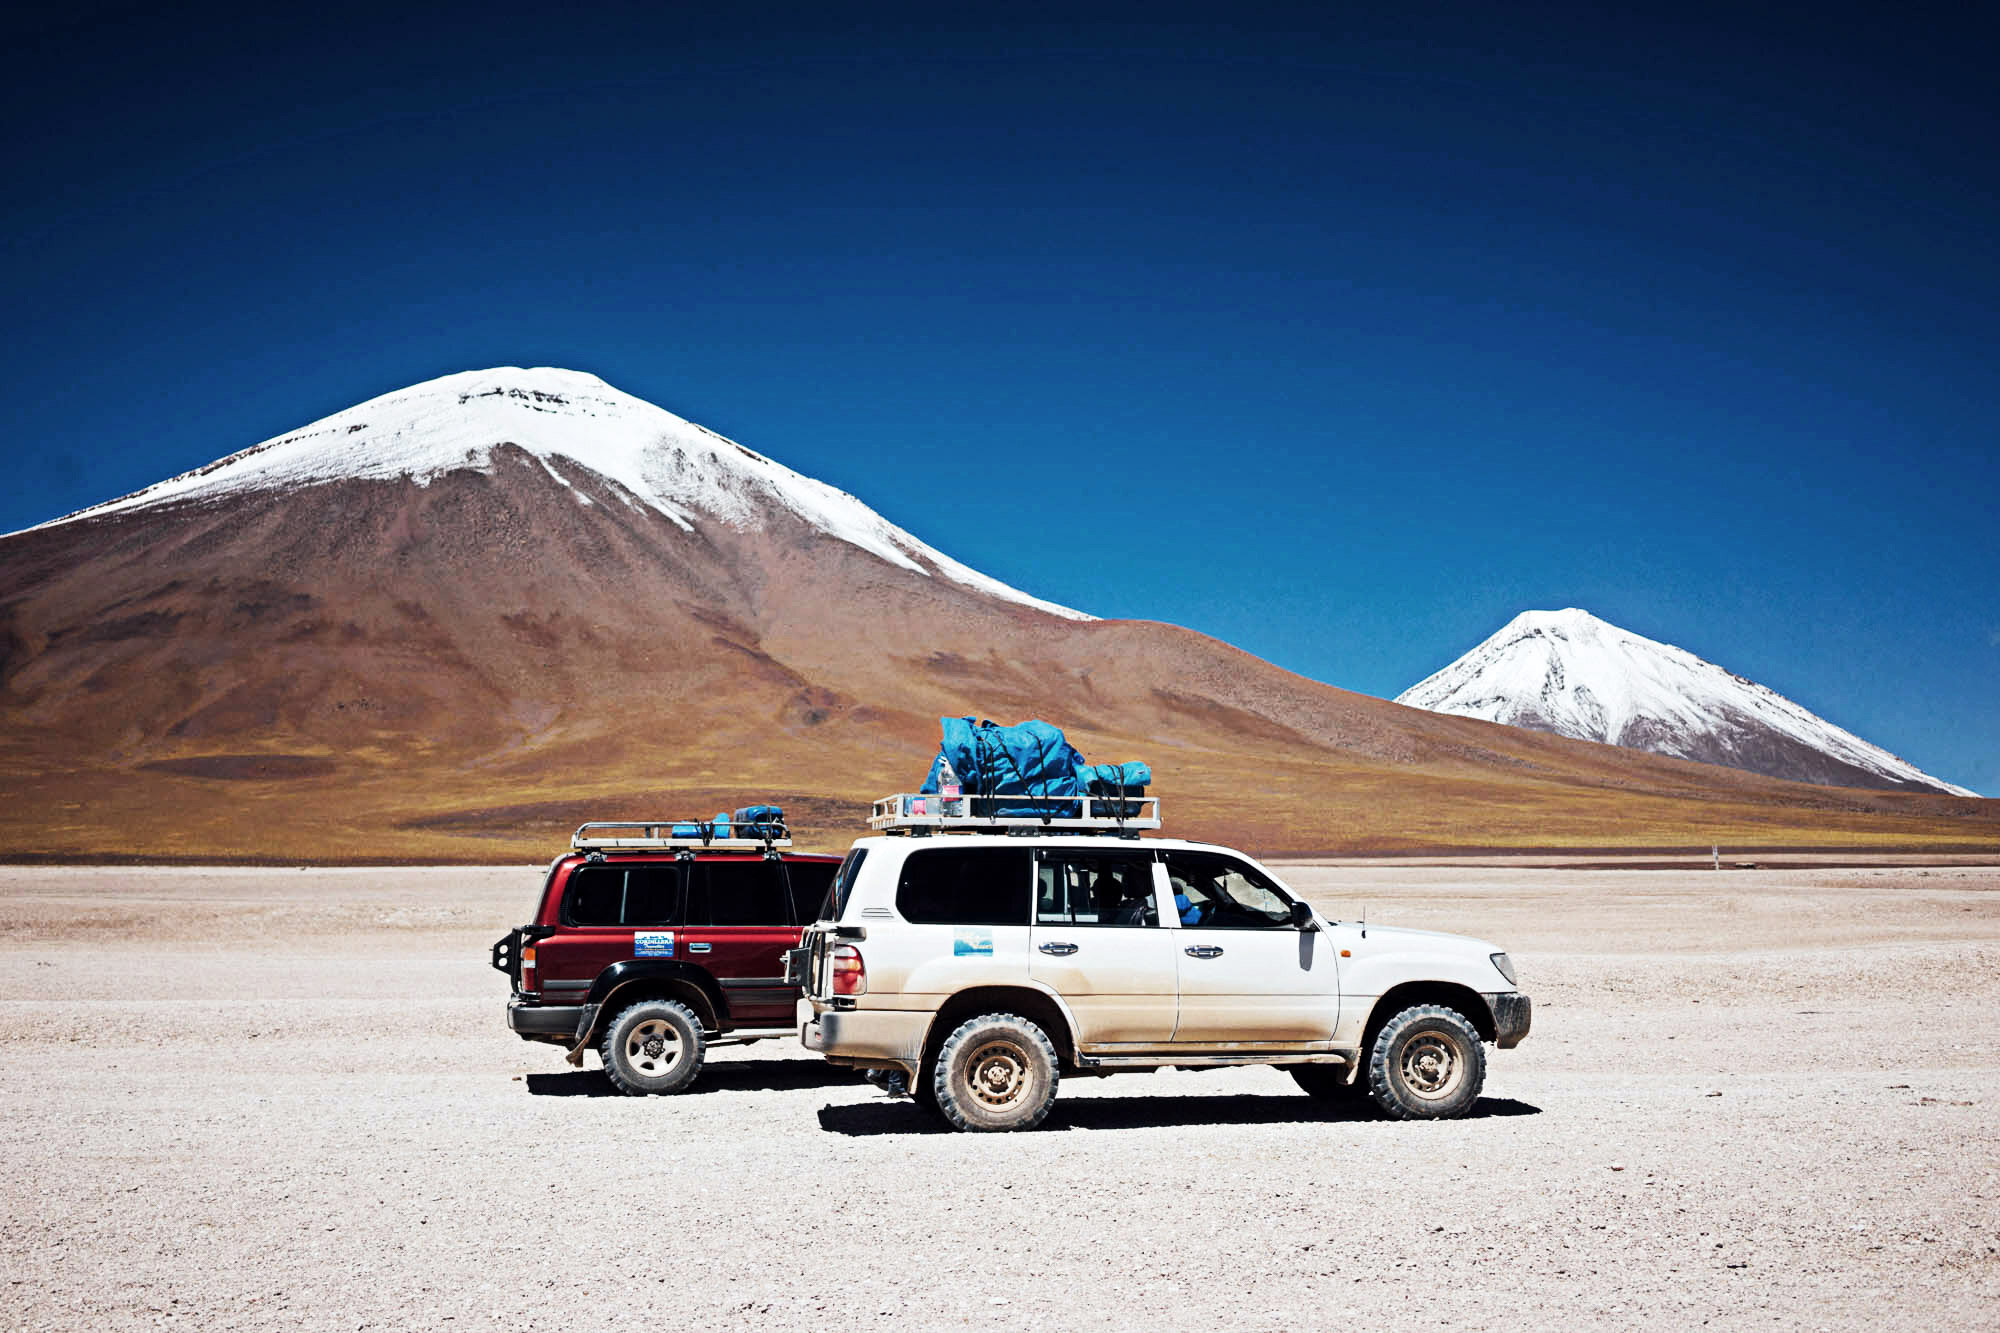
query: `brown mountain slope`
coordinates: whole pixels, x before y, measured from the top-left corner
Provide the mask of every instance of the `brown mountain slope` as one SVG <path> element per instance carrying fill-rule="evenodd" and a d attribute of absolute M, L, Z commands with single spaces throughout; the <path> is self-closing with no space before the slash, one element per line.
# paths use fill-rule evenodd
<path fill-rule="evenodd" d="M 779 510 L 750 528 L 703 522 L 687 532 L 586 474 L 559 481 L 524 451 L 500 448 L 489 473 L 467 468 L 431 481 L 353 480 L 114 513 L 0 539 L 0 854 L 475 860 L 546 856 L 580 818 L 702 812 L 765 796 L 787 804 L 825 846 L 854 835 L 867 798 L 915 783 L 928 763 L 939 714 L 1049 717 L 1095 759 L 1149 758 L 1174 832 L 1228 838 L 1265 850 L 1543 845 L 2000 844 L 2000 802 L 1814 788 L 1405 708 L 1304 680 L 1199 634 L 1155 623 L 1070 621 L 894 566 Z"/>

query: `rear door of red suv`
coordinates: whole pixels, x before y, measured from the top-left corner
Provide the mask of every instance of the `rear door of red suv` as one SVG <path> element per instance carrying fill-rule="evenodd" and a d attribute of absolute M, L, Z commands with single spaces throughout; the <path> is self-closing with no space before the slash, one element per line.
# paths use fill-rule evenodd
<path fill-rule="evenodd" d="M 687 867 L 684 925 L 679 934 L 684 960 L 707 969 L 719 982 L 729 1007 L 731 1026 L 742 1028 L 788 1028 L 793 1022 L 797 989 L 783 980 L 783 954 L 797 944 L 801 928 L 793 922 L 794 909 L 784 862 L 755 853 L 700 853 Z"/>

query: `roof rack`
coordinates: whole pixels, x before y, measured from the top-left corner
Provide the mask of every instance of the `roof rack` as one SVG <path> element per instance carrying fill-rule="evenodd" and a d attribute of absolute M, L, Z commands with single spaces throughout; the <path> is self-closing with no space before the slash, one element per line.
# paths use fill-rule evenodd
<path fill-rule="evenodd" d="M 789 827 L 779 821 L 763 821 L 734 824 L 725 821 L 701 820 L 665 820 L 661 821 L 603 821 L 583 823 L 572 836 L 572 849 L 592 851 L 621 850 L 649 850 L 694 848 L 759 851 L 792 846 Z"/>
<path fill-rule="evenodd" d="M 875 800 L 869 820 L 870 828 L 891 832 L 914 833 L 949 830 L 1018 832 L 1125 833 L 1162 827 L 1157 796 L 1100 796 L 1044 797 L 1009 795 L 987 796 L 972 795 L 944 796 L 928 793 L 902 793 Z"/>

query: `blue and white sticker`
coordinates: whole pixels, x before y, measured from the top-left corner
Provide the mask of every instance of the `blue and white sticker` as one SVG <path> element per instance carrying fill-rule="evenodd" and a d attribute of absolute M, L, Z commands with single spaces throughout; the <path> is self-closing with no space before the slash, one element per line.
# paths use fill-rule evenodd
<path fill-rule="evenodd" d="M 634 956 L 639 958 L 654 957 L 672 958 L 675 954 L 675 933 L 670 931 L 640 931 L 634 933 Z"/>
<path fill-rule="evenodd" d="M 993 938 L 991 929 L 957 928 L 954 933 L 954 956 L 980 956 L 991 957 L 994 951 Z"/>

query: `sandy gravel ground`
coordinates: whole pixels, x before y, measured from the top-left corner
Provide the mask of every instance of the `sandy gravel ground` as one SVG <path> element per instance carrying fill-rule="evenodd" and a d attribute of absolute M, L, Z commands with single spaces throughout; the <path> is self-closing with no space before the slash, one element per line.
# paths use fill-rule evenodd
<path fill-rule="evenodd" d="M 1337 914 L 1479 934 L 1510 947 L 1538 1004 L 1533 1037 L 1496 1058 L 1479 1116 L 1436 1126 L 1348 1119 L 1320 1110 L 1271 1069 L 1141 1075 L 1067 1083 L 1046 1130 L 1023 1136 L 960 1136 L 785 1042 L 722 1052 L 692 1094 L 629 1100 L 502 1027 L 503 979 L 485 966 L 485 945 L 528 912 L 538 870 L 0 870 L 0 1153 L 2 1326 L 372 1329 L 536 1327 L 1130 1329 L 1527 1328 L 1993 1328 L 2000 1293 L 2000 870 L 1972 868 L 1687 872 L 1380 866 L 1293 868 L 1287 873 Z"/>

